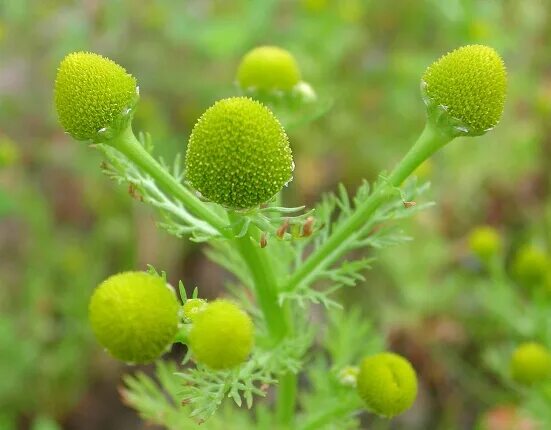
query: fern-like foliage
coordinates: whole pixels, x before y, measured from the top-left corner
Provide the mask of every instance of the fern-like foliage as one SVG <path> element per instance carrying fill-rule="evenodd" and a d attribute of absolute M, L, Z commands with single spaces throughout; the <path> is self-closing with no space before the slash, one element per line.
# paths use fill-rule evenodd
<path fill-rule="evenodd" d="M 176 374 L 183 382 L 183 389 L 179 390 L 178 397 L 184 404 L 188 404 L 191 409 L 191 416 L 201 422 L 211 417 L 221 405 L 225 398 L 231 398 L 239 408 L 244 404 L 249 410 L 253 405 L 255 395 L 264 397 L 270 385 L 277 383 L 277 377 L 288 372 L 296 374 L 302 369 L 303 356 L 312 343 L 313 335 L 312 330 L 305 329 L 298 332 L 297 336 L 286 338 L 275 347 L 270 349 L 256 348 L 251 357 L 245 364 L 234 369 L 215 371 L 201 365 Z"/>
<path fill-rule="evenodd" d="M 428 189 L 429 184 L 418 186 L 416 181 L 411 181 L 402 189 L 390 188 L 383 176 L 373 187 L 365 180 L 351 200 L 343 184 L 339 186 L 338 192 L 324 195 L 320 203 L 315 210 L 316 219 L 313 234 L 301 241 L 293 241 L 294 259 L 294 266 L 290 273 L 299 268 L 310 254 L 326 242 L 337 229 L 374 193 L 383 190 L 391 196 L 386 203 L 380 206 L 362 228 L 358 230 L 329 254 L 323 262 L 297 285 L 290 289 L 284 285 L 280 294 L 280 303 L 291 300 L 302 306 L 309 302 L 322 304 L 326 307 L 341 307 L 338 303 L 331 299 L 331 295 L 343 287 L 352 286 L 365 279 L 362 272 L 371 268 L 374 258 L 365 254 L 371 248 L 376 249 L 395 245 L 411 239 L 395 224 L 396 220 L 409 217 L 433 204 L 431 203 L 416 204 L 415 200 Z M 338 256 L 348 256 L 343 260 Z"/>
<path fill-rule="evenodd" d="M 105 144 L 99 144 L 95 146 L 103 153 L 107 161 L 103 166 L 104 173 L 120 184 L 128 184 L 129 194 L 140 201 L 150 205 L 158 211 L 162 220 L 158 225 L 169 233 L 177 237 L 189 236 L 192 241 L 203 242 L 220 237 L 220 233 L 205 221 L 191 214 L 185 206 L 179 201 L 159 187 L 154 179 L 115 148 Z M 163 168 L 168 172 L 179 182 L 183 182 L 183 171 L 180 155 L 175 157 L 172 167 L 168 166 L 162 159 L 159 161 Z M 140 133 L 140 142 L 151 155 L 154 149 L 149 135 Z M 214 205 L 210 205 L 212 211 L 219 211 L 222 209 Z"/>

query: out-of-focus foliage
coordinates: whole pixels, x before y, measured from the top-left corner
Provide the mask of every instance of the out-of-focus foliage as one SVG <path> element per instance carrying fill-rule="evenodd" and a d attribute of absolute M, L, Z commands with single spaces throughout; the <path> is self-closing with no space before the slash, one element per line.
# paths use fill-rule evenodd
<path fill-rule="evenodd" d="M 96 346 L 86 319 L 88 300 L 93 287 L 110 273 L 154 264 L 189 285 L 201 284 L 203 293 L 214 297 L 225 276 L 211 267 L 192 244 L 181 245 L 162 232 L 156 232 L 150 211 L 102 176 L 99 155 L 62 135 L 55 119 L 52 88 L 57 63 L 70 51 L 89 50 L 109 56 L 133 72 L 142 87 L 135 128 L 151 132 L 158 151 L 168 159 L 183 151 L 192 126 L 201 112 L 219 98 L 240 94 L 234 79 L 240 57 L 255 45 L 272 44 L 288 48 L 297 58 L 303 75 L 322 97 L 332 100 L 331 111 L 306 126 L 289 128 L 296 165 L 294 180 L 284 194 L 291 204 L 313 203 L 321 193 L 341 182 L 350 187 L 371 180 L 400 158 L 422 127 L 424 113 L 418 84 L 425 67 L 444 53 L 464 44 L 481 43 L 494 47 L 504 57 L 509 73 L 508 101 L 502 122 L 492 133 L 474 140 L 461 139 L 443 150 L 417 173 L 433 185 L 424 201 L 435 201 L 437 206 L 419 213 L 404 229 L 415 240 L 383 252 L 375 268 L 359 288 L 342 290 L 343 300 L 360 304 L 363 319 L 369 318 L 393 349 L 412 357 L 420 379 L 420 397 L 414 409 L 392 423 L 370 417 L 369 428 L 448 429 L 499 429 L 495 417 L 512 422 L 524 413 L 551 426 L 549 383 L 529 390 L 513 384 L 508 369 L 510 352 L 522 341 L 538 341 L 551 348 L 549 329 L 551 274 L 537 289 L 524 287 L 513 274 L 516 254 L 527 243 L 549 253 L 551 247 L 551 201 L 549 197 L 551 162 L 551 32 L 551 4 L 540 0 L 399 0 L 392 2 L 369 0 L 234 1 L 178 0 L 111 1 L 3 0 L 0 11 L 0 429 L 116 429 L 137 428 L 131 412 L 114 408 L 119 369 Z M 494 267 L 487 266 L 468 251 L 468 233 L 482 223 L 499 229 L 505 246 Z M 336 384 L 315 370 L 325 368 L 315 361 L 308 370 L 314 384 L 332 391 Z M 333 339 L 325 340 L 333 362 L 350 349 Z M 367 349 L 376 335 L 366 328 L 363 341 Z M 304 398 L 301 405 L 318 404 L 315 399 Z M 347 336 L 358 326 L 351 323 Z"/>

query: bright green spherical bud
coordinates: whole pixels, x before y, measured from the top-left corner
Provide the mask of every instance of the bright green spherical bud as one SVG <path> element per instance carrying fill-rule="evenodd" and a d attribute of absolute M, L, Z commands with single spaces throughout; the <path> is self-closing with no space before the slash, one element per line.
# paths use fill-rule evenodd
<path fill-rule="evenodd" d="M 178 328 L 180 307 L 174 292 L 161 277 L 142 272 L 126 272 L 112 276 L 100 284 L 92 296 L 89 307 L 89 317 L 94 334 L 100 343 L 116 358 L 126 362 L 141 363 L 152 361 L 161 355 L 171 344 L 176 334 Z"/>
<path fill-rule="evenodd" d="M 512 265 L 513 274 L 519 283 L 526 286 L 533 286 L 545 283 L 548 271 L 550 260 L 547 254 L 540 249 L 530 245 L 526 245 L 519 250 L 514 259 Z"/>
<path fill-rule="evenodd" d="M 194 360 L 213 369 L 227 369 L 232 368 L 244 362 L 248 357 L 252 349 L 254 341 L 254 328 L 250 317 L 235 304 L 226 300 L 215 300 L 194 316 L 189 336 L 189 345 Z"/>
<path fill-rule="evenodd" d="M 268 201 L 286 184 L 292 179 L 293 163 L 292 154 L 285 131 L 270 110 L 260 103 L 244 97 L 237 97 L 218 101 L 203 114 L 194 127 L 188 145 L 186 159 L 186 176 L 192 186 L 207 199 L 230 208 L 239 209 L 252 208 Z"/>
<path fill-rule="evenodd" d="M 112 61 L 97 54 L 85 52 L 78 52 L 67 55 L 62 61 L 59 66 L 55 82 L 55 104 L 59 121 L 67 133 L 71 134 L 76 140 L 102 140 L 102 134 L 110 131 L 114 128 L 122 128 L 124 121 L 129 119 L 129 114 L 135 105 L 138 98 L 135 78 L 126 72 L 124 68 Z"/>
<path fill-rule="evenodd" d="M 300 71 L 294 57 L 287 51 L 278 47 L 270 46 L 262 46 L 254 49 L 247 53 L 243 58 L 238 68 L 237 79 L 241 87 L 246 89 L 253 88 L 257 90 L 291 90 L 300 80 Z"/>
<path fill-rule="evenodd" d="M 540 344 L 533 342 L 520 344 L 512 355 L 510 366 L 511 374 L 514 380 L 522 384 L 529 385 L 547 379 L 551 378 L 551 353 L 547 348 Z"/>
<path fill-rule="evenodd" d="M 200 299 L 187 299 L 183 306 L 183 311 L 184 317 L 188 320 L 193 320 L 196 314 L 197 314 L 206 308 L 207 304 L 206 300 Z"/>
<path fill-rule="evenodd" d="M 469 135 L 474 136 L 483 134 L 496 126 L 501 118 L 504 107 L 507 81 L 506 70 L 502 59 L 494 49 L 481 45 L 469 45 L 457 49 L 445 55 L 427 68 L 422 79 L 424 96 L 429 109 L 436 107 L 442 108 L 452 121 L 453 126 L 458 135 Z"/>
<path fill-rule="evenodd" d="M 484 261 L 488 261 L 492 257 L 500 252 L 502 247 L 501 237 L 496 229 L 490 226 L 479 226 L 472 231 L 469 236 L 469 246 L 471 251 L 480 259 Z"/>
<path fill-rule="evenodd" d="M 417 377 L 415 371 L 408 360 L 394 353 L 381 353 L 364 358 L 360 365 L 360 369 L 357 379 L 357 390 L 360 396 L 364 401 L 367 409 L 376 414 L 391 418 L 403 412 L 411 407 L 417 395 Z"/>

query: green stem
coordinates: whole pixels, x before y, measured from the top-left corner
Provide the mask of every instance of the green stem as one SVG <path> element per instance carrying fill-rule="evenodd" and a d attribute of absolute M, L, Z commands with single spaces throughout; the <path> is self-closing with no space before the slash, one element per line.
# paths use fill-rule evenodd
<path fill-rule="evenodd" d="M 338 404 L 334 407 L 326 410 L 316 417 L 313 418 L 304 424 L 299 430 L 316 430 L 322 428 L 329 423 L 334 422 L 336 418 L 343 417 L 353 413 L 361 408 L 361 405 L 354 402 L 349 403 L 351 404 Z"/>
<path fill-rule="evenodd" d="M 236 237 L 234 240 L 237 250 L 249 269 L 254 285 L 257 300 L 265 318 L 268 331 L 275 344 L 282 339 L 286 333 L 287 329 L 287 324 L 283 310 L 278 301 L 278 287 L 273 269 L 266 253 L 267 250 L 261 248 L 253 242 L 253 238 L 257 236 L 256 227 L 251 226 L 246 234 L 241 237 Z M 241 227 L 240 218 L 234 213 L 229 213 L 230 220 L 234 226 L 234 232 L 237 236 Z"/>
<path fill-rule="evenodd" d="M 226 222 L 210 210 L 206 205 L 165 170 L 151 155 L 136 138 L 130 126 L 114 139 L 108 143 L 121 152 L 134 163 L 147 173 L 166 191 L 181 201 L 190 212 L 197 217 L 205 221 L 213 227 L 222 235 L 228 237 L 232 237 L 227 228 Z"/>
<path fill-rule="evenodd" d="M 248 232 L 243 237 L 235 239 L 237 250 L 247 265 L 253 279 L 257 300 L 265 318 L 268 331 L 274 344 L 278 342 L 293 330 L 291 317 L 285 308 L 280 306 L 278 302 L 278 284 L 270 262 L 267 249 L 263 249 L 253 242 L 251 238 L 257 238 L 258 234 L 255 227 L 251 226 Z M 297 376 L 292 373 L 286 373 L 280 377 L 277 396 L 276 411 L 278 421 L 282 428 L 291 428 L 295 413 L 297 382 Z M 237 235 L 241 227 L 239 215 L 230 212 L 230 220 L 234 226 L 234 230 Z"/>
<path fill-rule="evenodd" d="M 337 228 L 326 242 L 314 251 L 294 273 L 288 281 L 284 289 L 289 292 L 322 269 L 327 267 L 341 257 L 346 248 L 343 244 L 358 231 L 368 221 L 370 217 L 379 207 L 383 203 L 390 198 L 387 187 L 380 187 L 344 222 Z M 406 178 L 424 161 L 445 144 L 449 142 L 452 138 L 441 133 L 431 125 L 428 120 L 425 128 L 414 145 L 391 173 L 388 179 L 388 184 L 392 187 L 399 187 Z"/>
<path fill-rule="evenodd" d="M 277 398 L 277 405 L 276 414 L 278 422 L 282 428 L 286 428 L 290 429 L 294 428 L 293 424 L 294 420 L 296 404 L 297 388 L 298 381 L 297 380 L 297 375 L 292 373 L 285 373 L 279 380 Z"/>

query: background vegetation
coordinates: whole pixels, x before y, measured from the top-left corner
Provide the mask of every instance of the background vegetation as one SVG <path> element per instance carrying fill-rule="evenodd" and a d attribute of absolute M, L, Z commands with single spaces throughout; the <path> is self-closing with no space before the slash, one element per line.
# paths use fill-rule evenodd
<path fill-rule="evenodd" d="M 503 55 L 509 71 L 508 101 L 503 121 L 493 132 L 476 139 L 459 139 L 439 153 L 417 173 L 433 184 L 426 198 L 437 203 L 403 227 L 415 240 L 383 252 L 364 285 L 344 291 L 346 302 L 359 304 L 359 311 L 386 337 L 391 348 L 412 358 L 421 378 L 421 392 L 415 408 L 390 426 L 396 429 L 471 429 L 485 420 L 490 429 L 533 428 L 527 418 L 522 425 L 515 416 L 518 405 L 534 421 L 549 422 L 549 393 L 519 391 L 507 381 L 507 360 L 511 349 L 522 340 L 537 340 L 550 346 L 551 286 L 535 293 L 515 281 L 512 264 L 519 248 L 528 243 L 547 253 L 551 245 L 551 31 L 551 4 L 543 0 L 396 0 L 391 3 L 372 0 L 233 1 L 179 0 L 107 1 L 5 0 L 0 3 L 0 429 L 128 429 L 143 426 L 133 411 L 122 406 L 117 390 L 122 373 L 131 370 L 106 356 L 93 339 L 86 318 L 90 291 L 109 274 L 129 269 L 143 269 L 149 262 L 190 286 L 200 285 L 202 293 L 217 297 L 227 275 L 203 257 L 200 246 L 176 240 L 156 228 L 152 213 L 101 174 L 99 154 L 65 136 L 56 121 L 51 92 L 58 62 L 70 51 L 87 50 L 108 55 L 133 73 L 140 83 L 141 95 L 135 128 L 151 132 L 159 152 L 168 157 L 183 151 L 194 120 L 217 99 L 238 93 L 233 82 L 238 61 L 247 50 L 261 44 L 276 44 L 290 50 L 297 58 L 305 77 L 321 94 L 334 99 L 330 112 L 312 123 L 288 130 L 296 161 L 295 179 L 284 195 L 290 205 L 314 203 L 323 191 L 335 189 L 340 181 L 350 189 L 390 168 L 409 147 L 425 122 L 418 82 L 426 66 L 448 50 L 470 43 L 487 43 Z M 489 272 L 469 253 L 466 237 L 479 224 L 491 224 L 499 230 L 505 243 L 501 275 Z M 508 293 L 499 293 L 504 280 Z M 507 420 L 513 427 L 497 427 Z M 389 426 L 380 421 L 373 428 Z"/>

